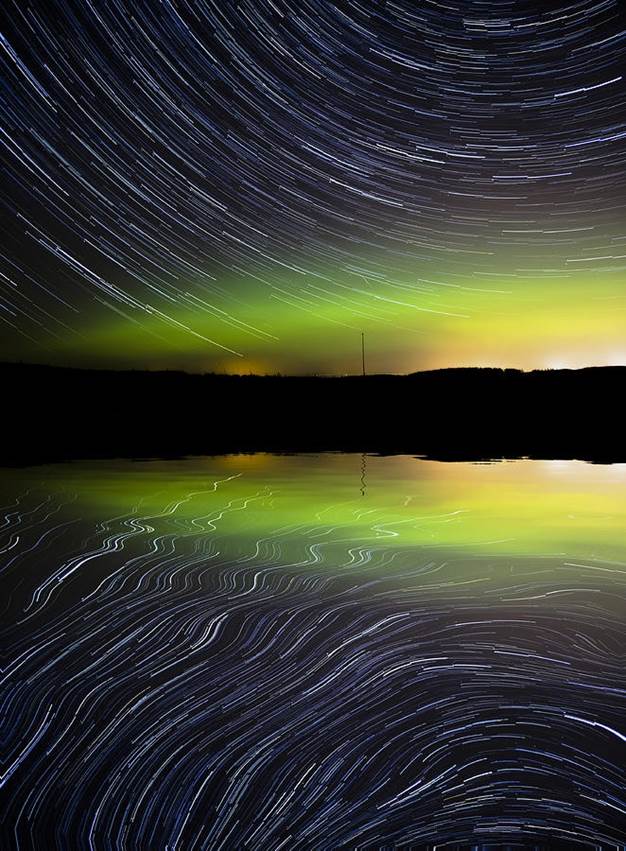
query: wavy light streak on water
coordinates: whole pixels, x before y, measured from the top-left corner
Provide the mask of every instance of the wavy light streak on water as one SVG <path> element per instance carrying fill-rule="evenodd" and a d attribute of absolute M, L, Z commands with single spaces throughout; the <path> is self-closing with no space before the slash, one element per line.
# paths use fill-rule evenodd
<path fill-rule="evenodd" d="M 255 455 L 183 461 L 92 463 L 3 472 L 0 550 L 4 660 L 1 679 L 3 847 L 217 849 L 507 847 L 618 848 L 626 839 L 624 627 L 626 575 L 626 468 L 571 462 L 512 462 L 495 465 L 442 464 L 409 458 Z"/>

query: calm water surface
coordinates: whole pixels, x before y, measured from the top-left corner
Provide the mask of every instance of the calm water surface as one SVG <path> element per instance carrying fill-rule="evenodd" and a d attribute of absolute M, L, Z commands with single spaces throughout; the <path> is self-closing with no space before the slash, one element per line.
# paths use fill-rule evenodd
<path fill-rule="evenodd" d="M 169 461 L 80 463 L 2 471 L 0 529 L 1 624 L 4 653 L 0 692 L 3 756 L 0 768 L 2 848 L 177 849 L 617 848 L 626 844 L 626 675 L 624 663 L 626 600 L 626 465 L 596 466 L 576 462 L 518 461 L 493 464 L 445 464 L 412 458 L 329 454 L 293 456 L 249 455 Z"/>

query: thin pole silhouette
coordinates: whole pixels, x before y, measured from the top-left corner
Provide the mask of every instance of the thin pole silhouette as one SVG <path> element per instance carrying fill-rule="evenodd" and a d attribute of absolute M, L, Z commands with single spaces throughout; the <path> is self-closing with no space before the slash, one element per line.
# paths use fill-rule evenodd
<path fill-rule="evenodd" d="M 361 459 L 361 468 L 360 485 L 361 483 L 360 492 L 361 496 L 365 497 L 367 488 L 366 477 L 367 467 L 366 454 L 362 452 Z"/>
<path fill-rule="evenodd" d="M 361 339 L 362 345 L 362 374 L 364 377 L 366 373 L 365 368 L 365 355 L 364 336 L 364 332 L 361 333 L 362 341 Z"/>

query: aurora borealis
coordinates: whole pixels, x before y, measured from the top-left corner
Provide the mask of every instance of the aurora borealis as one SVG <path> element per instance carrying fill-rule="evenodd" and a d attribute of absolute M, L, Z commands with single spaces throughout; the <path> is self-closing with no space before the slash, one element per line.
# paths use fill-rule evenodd
<path fill-rule="evenodd" d="M 625 747 L 623 662 L 625 466 L 525 460 L 499 464 L 448 464 L 405 457 L 368 457 L 356 455 L 258 455 L 143 462 L 86 462 L 10 471 L 1 482 L 0 566 L 3 585 L 1 630 L 8 653 L 1 680 L 7 749 L 0 782 L 3 798 L 0 837 L 5 848 L 208 851 L 249 848 L 253 851 L 352 849 L 593 849 L 622 847 L 626 826 L 623 775 Z"/>
<path fill-rule="evenodd" d="M 0 357 L 49 363 L 245 372 L 356 372 L 361 329 L 366 332 L 371 370 L 396 372 L 455 365 L 539 367 L 626 363 L 626 171 L 625 7 L 617 0 L 548 3 L 495 0 L 477 2 L 198 2 L 128 3 L 6 3 L 2 14 L 0 132 L 3 159 Z"/>
<path fill-rule="evenodd" d="M 626 386 L 626 1 L 616 0 L 6 0 L 0 11 L 0 379 L 4 409 L 0 462 L 0 851 L 606 851 L 626 848 L 626 453 L 620 409 Z"/>

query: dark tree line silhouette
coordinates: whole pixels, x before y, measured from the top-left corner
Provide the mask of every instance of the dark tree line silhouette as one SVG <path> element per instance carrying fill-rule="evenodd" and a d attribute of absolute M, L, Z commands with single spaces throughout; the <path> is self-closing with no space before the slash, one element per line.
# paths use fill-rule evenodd
<path fill-rule="evenodd" d="M 338 377 L 236 376 L 175 372 L 84 370 L 21 364 L 0 364 L 3 404 L 3 438 L 0 451 L 1 463 L 25 463 L 68 458 L 174 456 L 244 451 L 346 451 L 419 454 L 449 460 L 513 457 L 576 458 L 599 462 L 626 461 L 626 447 L 621 410 L 626 386 L 626 367 L 524 372 L 508 369 L 452 369 L 397 375 Z"/>

